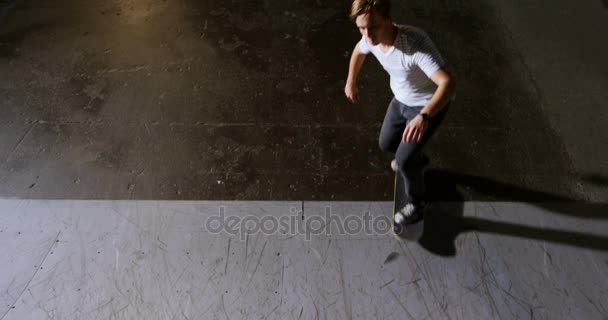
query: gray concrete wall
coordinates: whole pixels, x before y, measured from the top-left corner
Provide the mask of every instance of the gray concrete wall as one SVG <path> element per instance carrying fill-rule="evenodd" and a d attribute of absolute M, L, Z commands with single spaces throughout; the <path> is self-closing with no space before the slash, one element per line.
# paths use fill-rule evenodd
<path fill-rule="evenodd" d="M 604 40 L 608 35 L 608 7 L 605 1 L 574 2 L 570 1 L 537 1 L 492 2 L 516 45 L 541 98 L 542 107 L 553 128 L 562 139 L 587 197 L 597 201 L 606 201 L 608 197 L 608 132 L 606 125 L 608 121 L 607 103 L 608 99 L 608 43 Z"/>
<path fill-rule="evenodd" d="M 378 128 L 391 97 L 385 73 L 372 58 L 366 63 L 361 81 L 361 104 L 349 104 L 342 94 L 349 54 L 360 35 L 347 17 L 349 3 L 316 1 L 248 2 L 151 1 L 144 3 L 64 0 L 51 2 L 3 0 L 0 32 L 0 195 L 7 197 L 57 199 L 144 199 L 389 200 L 392 196 L 392 174 L 388 166 L 391 156 L 379 153 L 377 146 Z M 606 64 L 599 60 L 605 55 L 605 43 L 598 40 L 605 29 L 605 7 L 598 1 L 581 4 L 528 2 L 524 4 L 471 1 L 395 1 L 394 17 L 397 22 L 418 25 L 429 32 L 450 64 L 459 81 L 458 96 L 444 124 L 426 151 L 432 158 L 429 185 L 433 199 L 522 200 L 604 200 L 606 177 L 604 112 Z"/>

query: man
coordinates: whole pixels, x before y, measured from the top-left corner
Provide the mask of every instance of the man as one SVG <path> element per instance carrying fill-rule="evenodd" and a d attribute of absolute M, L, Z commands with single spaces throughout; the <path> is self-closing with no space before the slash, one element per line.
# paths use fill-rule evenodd
<path fill-rule="evenodd" d="M 345 88 L 346 97 L 354 103 L 358 102 L 358 89 L 356 83 L 359 72 L 367 54 L 371 52 L 390 75 L 390 86 L 394 96 L 388 107 L 380 133 L 379 142 L 381 150 L 396 154 L 390 166 L 394 171 L 398 171 L 403 175 L 408 204 L 395 215 L 395 224 L 410 224 L 422 219 L 424 206 L 424 190 L 423 171 L 424 163 L 421 150 L 440 123 L 446 113 L 448 104 L 454 92 L 454 81 L 446 70 L 444 61 L 433 43 L 425 32 L 415 27 L 393 24 L 390 14 L 390 0 L 354 0 L 351 9 L 351 16 L 363 36 L 354 49 L 350 60 L 348 76 Z"/>

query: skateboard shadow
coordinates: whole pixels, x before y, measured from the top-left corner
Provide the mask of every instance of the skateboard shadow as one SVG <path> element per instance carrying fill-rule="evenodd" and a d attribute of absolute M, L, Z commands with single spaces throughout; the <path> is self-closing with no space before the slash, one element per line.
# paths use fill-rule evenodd
<path fill-rule="evenodd" d="M 608 237 L 586 234 L 578 232 L 534 227 L 518 224 L 498 222 L 474 217 L 464 217 L 463 205 L 465 198 L 458 188 L 464 186 L 476 189 L 482 192 L 500 196 L 500 201 L 511 201 L 526 202 L 554 213 L 577 217 L 585 219 L 608 219 L 608 205 L 576 202 L 572 199 L 527 189 L 508 184 L 498 183 L 482 177 L 470 175 L 459 174 L 447 171 L 434 169 L 427 172 L 425 177 L 429 194 L 434 195 L 431 200 L 433 204 L 425 214 L 424 229 L 418 241 L 420 245 L 432 253 L 442 256 L 456 256 L 455 238 L 460 234 L 472 231 L 497 234 L 536 240 L 541 240 L 604 251 L 608 251 Z"/>

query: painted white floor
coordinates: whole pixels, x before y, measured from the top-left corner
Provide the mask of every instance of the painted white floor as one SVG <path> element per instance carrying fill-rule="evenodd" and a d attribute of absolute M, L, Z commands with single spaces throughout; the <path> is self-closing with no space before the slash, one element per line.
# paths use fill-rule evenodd
<path fill-rule="evenodd" d="M 381 226 L 381 216 L 390 217 L 392 204 L 380 202 L 258 202 L 98 201 L 49 201 L 1 200 L 0 207 L 0 320 L 50 319 L 429 319 L 608 319 L 608 206 L 575 204 L 471 203 L 436 204 L 427 215 L 421 242 L 397 240 Z M 302 220 L 318 231 L 313 234 L 286 229 L 235 233 L 211 231 L 220 223 L 206 223 L 221 214 L 233 222 L 246 218 L 251 228 L 256 221 L 265 221 L 269 230 L 275 222 L 294 223 Z M 378 224 L 376 230 L 355 230 L 365 219 Z M 343 221 L 350 223 L 352 234 L 339 233 Z M 328 213 L 331 218 L 328 230 L 321 227 Z"/>

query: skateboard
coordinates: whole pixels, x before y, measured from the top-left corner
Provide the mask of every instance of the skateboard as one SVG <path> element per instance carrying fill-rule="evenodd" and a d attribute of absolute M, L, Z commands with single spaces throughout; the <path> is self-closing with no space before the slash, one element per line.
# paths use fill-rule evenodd
<path fill-rule="evenodd" d="M 421 238 L 424 227 L 424 219 L 420 219 L 420 220 L 412 224 L 399 224 L 393 223 L 394 234 L 401 239 L 416 241 Z M 408 204 L 408 200 L 405 194 L 405 186 L 404 179 L 400 172 L 395 172 L 394 187 L 393 215 L 402 209 Z M 394 216 L 393 219 L 394 222 Z"/>

